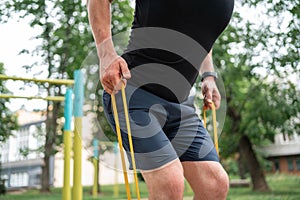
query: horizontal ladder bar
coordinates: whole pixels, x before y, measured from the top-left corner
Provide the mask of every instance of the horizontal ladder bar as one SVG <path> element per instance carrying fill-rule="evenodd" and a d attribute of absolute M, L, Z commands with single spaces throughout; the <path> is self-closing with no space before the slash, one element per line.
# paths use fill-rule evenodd
<path fill-rule="evenodd" d="M 64 101 L 65 99 L 65 97 L 63 96 L 49 96 L 45 97 L 35 96 L 24 96 L 12 95 L 4 94 L 0 94 L 0 98 L 18 98 L 29 99 L 29 100 L 33 99 L 37 99 L 49 101 Z"/>
<path fill-rule="evenodd" d="M 15 80 L 26 81 L 30 81 L 42 83 L 56 84 L 59 85 L 72 85 L 74 84 L 74 80 L 68 79 L 43 79 L 29 78 L 25 78 L 12 76 L 8 76 L 1 74 L 0 75 L 0 79 L 5 80 Z"/>

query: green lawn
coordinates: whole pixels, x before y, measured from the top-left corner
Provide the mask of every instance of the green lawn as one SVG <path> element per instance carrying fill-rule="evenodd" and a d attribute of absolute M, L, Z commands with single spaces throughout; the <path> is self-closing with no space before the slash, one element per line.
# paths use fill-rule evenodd
<path fill-rule="evenodd" d="M 251 191 L 251 188 L 231 188 L 227 199 L 230 200 L 300 200 L 300 176 L 274 175 L 272 176 L 268 176 L 267 180 L 273 192 L 267 193 L 260 193 Z M 26 192 L 22 194 L 8 194 L 5 196 L 0 196 L 0 200 L 61 200 L 61 189 L 53 189 L 51 195 L 40 194 L 35 190 L 31 190 Z M 119 197 L 113 197 L 113 186 L 105 186 L 101 187 L 102 193 L 97 199 L 105 200 L 116 199 L 126 199 L 125 189 L 124 185 L 120 185 L 120 190 Z M 91 200 L 95 199 L 90 195 L 91 188 L 84 188 L 84 196 L 83 200 Z M 141 194 L 142 198 L 147 198 L 147 192 L 145 184 L 140 182 L 140 186 Z M 192 192 L 187 187 L 186 192 L 186 197 L 192 196 Z M 192 199 L 191 197 L 186 199 Z"/>

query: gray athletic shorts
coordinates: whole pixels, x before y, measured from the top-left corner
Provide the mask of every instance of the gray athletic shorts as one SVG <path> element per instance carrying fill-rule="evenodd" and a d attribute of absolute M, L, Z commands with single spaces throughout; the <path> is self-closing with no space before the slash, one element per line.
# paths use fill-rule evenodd
<path fill-rule="evenodd" d="M 127 101 L 134 149 L 137 169 L 146 170 L 151 170 L 159 168 L 176 159 L 179 158 L 181 162 L 190 161 L 214 161 L 219 162 L 219 159 L 210 136 L 203 126 L 203 124 L 195 112 L 194 99 L 190 97 L 182 103 L 175 103 L 167 101 L 142 89 L 138 89 L 127 85 L 126 90 Z M 130 153 L 122 99 L 121 92 L 119 92 L 116 97 L 118 111 L 124 149 L 126 150 L 129 161 L 131 163 Z M 103 94 L 103 103 L 106 116 L 111 126 L 115 130 L 115 123 L 111 103 L 111 98 L 109 94 L 105 92 Z"/>

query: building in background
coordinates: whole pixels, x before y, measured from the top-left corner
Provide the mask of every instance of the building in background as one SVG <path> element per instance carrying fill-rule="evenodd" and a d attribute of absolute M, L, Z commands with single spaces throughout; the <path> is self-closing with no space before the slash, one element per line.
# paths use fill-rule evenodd
<path fill-rule="evenodd" d="M 282 173 L 296 174 L 300 175 L 300 136 L 296 133 L 292 134 L 294 135 L 280 134 L 276 134 L 274 140 L 274 144 L 264 147 L 261 149 L 263 153 L 264 157 L 271 161 L 273 163 L 272 170 L 273 173 L 277 172 Z"/>
<path fill-rule="evenodd" d="M 46 113 L 41 111 L 37 112 L 27 111 L 24 108 L 17 111 L 19 130 L 13 131 L 13 135 L 4 143 L 0 144 L 1 160 L 2 166 L 1 177 L 6 180 L 5 185 L 8 190 L 15 190 L 23 188 L 40 188 L 41 184 L 41 180 L 42 168 L 44 163 L 41 149 L 44 145 L 46 128 L 45 122 L 46 118 Z M 93 155 L 93 150 L 90 146 L 92 138 L 91 121 L 92 116 L 83 117 L 83 133 L 82 138 L 83 142 L 82 157 L 82 186 L 90 186 L 93 184 L 94 170 L 93 165 L 90 159 Z M 107 151 L 101 155 L 99 170 L 99 181 L 101 185 L 119 183 L 124 183 L 122 170 L 115 170 L 115 168 L 121 169 L 121 161 L 114 151 Z M 50 185 L 57 187 L 62 187 L 63 185 L 64 162 L 63 157 L 63 147 L 61 150 L 50 159 Z M 72 184 L 73 170 L 73 160 L 71 160 L 71 182 Z M 133 180 L 133 176 L 129 176 L 131 182 Z"/>
<path fill-rule="evenodd" d="M 41 153 L 40 149 L 43 145 L 45 141 L 45 113 L 41 112 L 29 112 L 23 108 L 17 112 L 19 130 L 13 131 L 13 136 L 10 137 L 5 143 L 0 145 L 1 153 L 2 172 L 1 176 L 6 180 L 5 183 L 7 189 L 16 189 L 22 187 L 39 187 L 41 182 L 41 176 L 43 161 L 43 153 Z M 51 164 L 53 167 L 53 159 Z"/>

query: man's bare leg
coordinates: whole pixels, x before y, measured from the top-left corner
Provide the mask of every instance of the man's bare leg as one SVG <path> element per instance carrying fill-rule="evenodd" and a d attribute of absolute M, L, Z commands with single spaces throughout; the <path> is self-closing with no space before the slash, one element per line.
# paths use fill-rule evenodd
<path fill-rule="evenodd" d="M 181 200 L 183 199 L 184 187 L 184 182 L 183 169 L 181 164 L 179 160 L 178 159 L 174 161 L 159 169 L 147 172 L 142 172 L 144 178 L 149 192 L 149 200 Z"/>
<path fill-rule="evenodd" d="M 203 161 L 199 162 L 184 162 L 182 163 L 184 171 L 184 176 L 188 181 L 192 188 L 194 192 L 194 200 L 225 200 L 229 189 L 229 179 L 227 174 L 223 168 L 220 163 L 211 161 Z"/>

